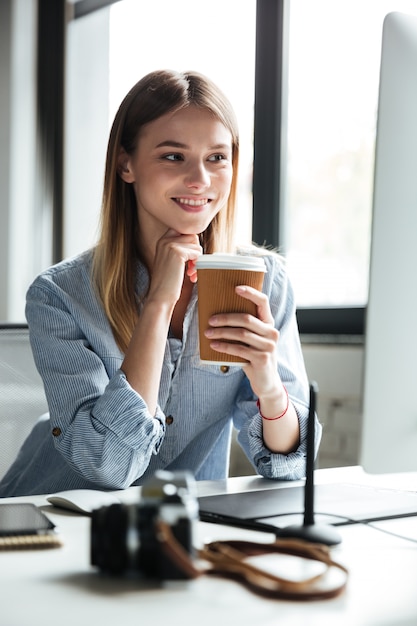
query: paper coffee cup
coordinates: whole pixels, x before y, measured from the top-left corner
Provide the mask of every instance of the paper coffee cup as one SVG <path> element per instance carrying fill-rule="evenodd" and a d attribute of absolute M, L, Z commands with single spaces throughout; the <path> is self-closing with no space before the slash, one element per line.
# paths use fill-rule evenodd
<path fill-rule="evenodd" d="M 211 340 L 203 334 L 209 327 L 208 319 L 213 315 L 220 313 L 249 313 L 256 316 L 256 305 L 250 301 L 238 295 L 235 291 L 235 286 L 246 285 L 262 291 L 264 275 L 266 268 L 262 257 L 214 253 L 199 256 L 196 264 L 197 272 L 199 331 L 200 360 L 209 363 L 222 363 L 242 365 L 247 361 L 239 357 L 215 351 L 210 348 Z"/>

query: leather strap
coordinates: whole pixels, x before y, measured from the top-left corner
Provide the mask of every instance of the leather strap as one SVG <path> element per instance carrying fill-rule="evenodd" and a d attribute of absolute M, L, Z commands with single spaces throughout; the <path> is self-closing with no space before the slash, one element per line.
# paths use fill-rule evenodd
<path fill-rule="evenodd" d="M 349 571 L 342 565 L 331 558 L 328 547 L 320 544 L 315 544 L 301 540 L 282 539 L 268 544 L 239 541 L 219 541 L 208 544 L 200 551 L 200 557 L 210 562 L 213 568 L 206 573 L 228 576 L 240 581 L 253 591 L 259 594 L 280 599 L 303 600 L 316 600 L 332 598 L 338 595 L 345 589 Z M 321 562 L 326 566 L 321 573 L 299 580 L 287 579 L 272 573 L 248 561 L 248 557 L 259 556 L 269 554 L 285 554 Z"/>
<path fill-rule="evenodd" d="M 349 569 L 332 559 L 328 546 L 295 539 L 278 539 L 271 543 L 262 543 L 236 540 L 226 541 L 217 541 L 206 544 L 197 552 L 201 564 L 200 568 L 195 564 L 190 554 L 176 540 L 167 524 L 158 522 L 158 538 L 165 553 L 188 578 L 194 578 L 201 575 L 221 576 L 233 579 L 243 584 L 257 594 L 277 599 L 302 600 L 319 600 L 333 598 L 340 594 L 346 587 Z M 254 563 L 251 558 L 269 554 L 285 554 L 323 563 L 326 567 L 319 573 L 297 581 L 276 575 Z"/>

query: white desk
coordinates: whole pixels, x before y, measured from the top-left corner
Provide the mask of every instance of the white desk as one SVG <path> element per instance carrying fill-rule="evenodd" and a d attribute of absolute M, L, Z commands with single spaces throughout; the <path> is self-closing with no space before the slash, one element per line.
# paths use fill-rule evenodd
<path fill-rule="evenodd" d="M 101 626 L 134 624 L 182 626 L 196 624 L 200 626 L 248 625 L 275 626 L 280 623 L 289 626 L 415 626 L 417 622 L 417 545 L 362 525 L 339 527 L 344 542 L 333 551 L 333 557 L 349 567 L 350 573 L 347 590 L 336 599 L 317 602 L 294 602 L 264 599 L 253 594 L 236 582 L 206 577 L 183 583 L 165 583 L 162 587 L 145 588 L 133 580 L 111 579 L 101 576 L 89 565 L 90 521 L 87 517 L 60 510 L 48 505 L 43 495 L 29 498 L 18 498 L 11 501 L 32 501 L 43 509 L 60 530 L 64 544 L 62 548 L 37 551 L 0 552 L 0 626 L 43 626 L 50 623 L 65 626 L 96 624 Z M 359 467 L 333 470 L 318 470 L 315 482 L 347 482 L 395 487 L 417 491 L 417 474 L 376 477 L 366 476 Z M 271 482 L 259 478 L 246 477 L 199 483 L 199 495 L 271 487 Z M 216 539 L 251 538 L 269 540 L 272 536 L 199 522 L 197 539 L 202 542 Z M 377 523 L 379 527 L 417 539 L 417 517 Z M 132 488 L 122 494 L 127 502 L 136 500 L 138 489 Z"/>

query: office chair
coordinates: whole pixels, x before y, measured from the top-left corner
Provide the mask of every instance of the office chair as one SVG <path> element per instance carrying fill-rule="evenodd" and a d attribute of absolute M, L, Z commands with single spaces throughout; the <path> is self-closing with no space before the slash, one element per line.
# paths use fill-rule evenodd
<path fill-rule="evenodd" d="M 2 323 L 0 327 L 0 478 L 2 477 L 15 458 L 23 442 L 40 416 L 48 410 L 42 381 L 37 371 L 33 358 L 29 341 L 29 332 L 26 324 L 6 324 Z"/>

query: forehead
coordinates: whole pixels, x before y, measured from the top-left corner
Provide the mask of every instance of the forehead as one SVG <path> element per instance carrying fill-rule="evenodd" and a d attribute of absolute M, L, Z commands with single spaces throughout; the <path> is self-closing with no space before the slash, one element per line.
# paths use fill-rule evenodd
<path fill-rule="evenodd" d="M 157 145 L 162 142 L 174 141 L 178 143 L 206 144 L 211 146 L 223 144 L 232 147 L 232 135 L 228 128 L 212 113 L 206 109 L 193 106 L 188 107 L 172 112 L 167 113 L 144 126 L 140 135 L 140 140 Z"/>

